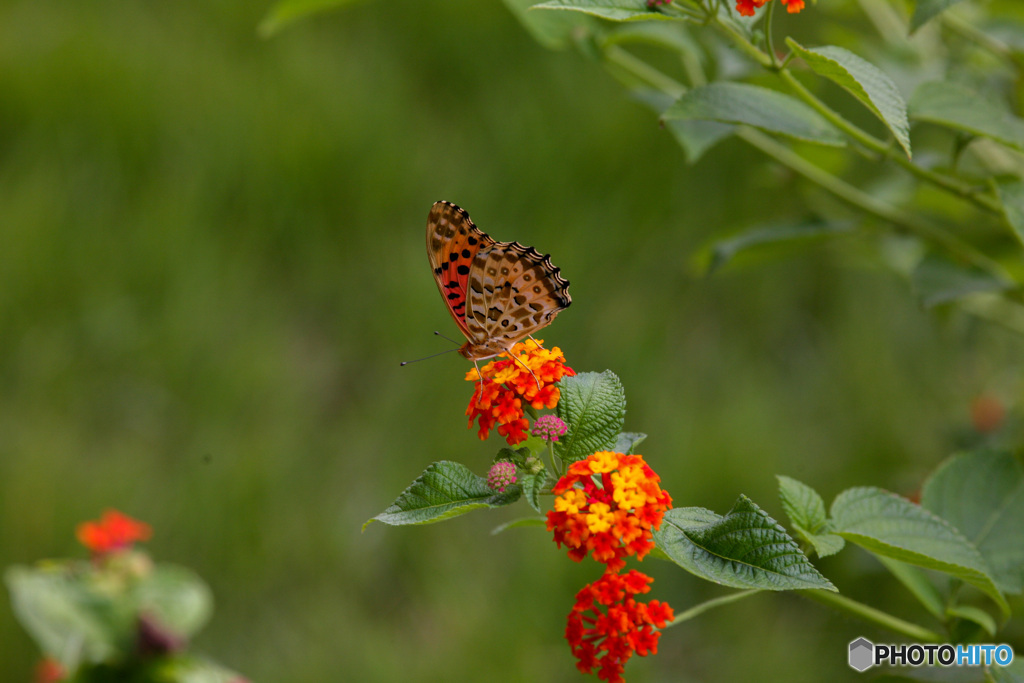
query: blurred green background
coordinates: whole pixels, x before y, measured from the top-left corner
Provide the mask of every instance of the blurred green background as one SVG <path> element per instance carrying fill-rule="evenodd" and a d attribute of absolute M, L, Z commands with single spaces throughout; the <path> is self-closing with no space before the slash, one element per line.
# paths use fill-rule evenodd
<path fill-rule="evenodd" d="M 691 254 L 711 237 L 735 231 L 767 213 L 800 212 L 807 194 L 750 149 L 728 141 L 690 168 L 667 132 L 598 67 L 573 52 L 550 52 L 537 45 L 499 2 L 372 2 L 301 23 L 266 41 L 255 30 L 268 6 L 234 0 L 144 2 L 26 0 L 0 3 L 0 566 L 84 553 L 74 542 L 74 525 L 112 506 L 154 525 L 153 556 L 195 568 L 215 590 L 217 612 L 195 646 L 255 681 L 578 681 L 562 631 L 575 591 L 598 575 L 595 566 L 573 563 L 538 529 L 488 535 L 491 527 L 528 512 L 525 505 L 420 528 L 359 527 L 382 509 L 433 460 L 454 458 L 484 473 L 499 442 L 482 443 L 465 426 L 467 362 L 454 354 L 400 369 L 398 362 L 447 348 L 431 331 L 457 334 L 431 279 L 424 250 L 425 217 L 435 199 L 464 205 L 487 233 L 548 251 L 572 283 L 573 306 L 540 336 L 563 349 L 576 370 L 615 370 L 628 390 L 627 429 L 651 434 L 641 449 L 679 505 L 701 505 L 724 513 L 742 491 L 781 520 L 774 474 L 790 474 L 831 497 L 845 487 L 868 483 L 909 494 L 962 437 L 973 397 L 988 392 L 1013 405 L 1023 356 L 1019 339 L 956 314 L 921 313 L 904 282 L 856 256 L 863 246 L 855 236 L 704 279 L 691 275 Z M 858 635 L 884 636 L 791 595 L 761 595 L 666 632 L 659 656 L 632 660 L 626 672 L 632 682 L 851 679 L 845 644 Z M 898 596 L 875 561 L 854 548 L 816 564 L 846 593 L 914 619 L 922 612 Z M 5 681 L 27 681 L 38 654 L 4 602 L 0 603 L 0 670 Z M 726 591 L 649 561 L 656 596 L 681 609 Z"/>

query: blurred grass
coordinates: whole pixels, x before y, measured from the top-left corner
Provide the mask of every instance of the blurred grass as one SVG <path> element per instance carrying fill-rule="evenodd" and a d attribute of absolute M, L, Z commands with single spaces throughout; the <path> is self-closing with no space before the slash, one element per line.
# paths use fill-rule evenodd
<path fill-rule="evenodd" d="M 154 525 L 153 555 L 195 568 L 214 588 L 218 609 L 196 646 L 257 681 L 580 681 L 561 636 L 573 593 L 596 573 L 555 551 L 546 534 L 522 529 L 491 538 L 488 529 L 526 509 L 475 515 L 439 526 L 358 530 L 431 461 L 448 457 L 484 470 L 495 449 L 464 428 L 466 362 L 454 355 L 399 370 L 398 362 L 445 348 L 430 332 L 456 333 L 430 279 L 423 248 L 425 214 L 437 198 L 458 202 L 495 238 L 538 245 L 572 281 L 573 307 L 540 336 L 562 347 L 576 369 L 619 372 L 631 403 L 626 428 L 651 434 L 642 450 L 678 503 L 726 511 L 741 491 L 778 516 L 774 473 L 789 473 L 831 496 L 846 486 L 869 483 L 909 493 L 946 454 L 976 392 L 996 390 L 1015 400 L 1021 357 L 1017 340 L 959 317 L 920 313 L 903 282 L 861 266 L 858 237 L 700 281 L 688 274 L 689 255 L 710 235 L 730 232 L 772 211 L 815 202 L 742 146 L 726 142 L 693 169 L 647 111 L 578 54 L 544 52 L 496 2 L 367 3 L 296 25 L 269 42 L 255 34 L 265 7 L 239 2 L 23 2 L 0 4 L 0 545 L 0 566 L 75 553 L 74 524 L 114 506 Z M 766 676 L 809 681 L 845 675 L 844 644 L 867 630 L 792 596 L 759 596 L 665 633 L 659 656 L 630 663 L 630 681 L 732 681 Z M 4 602 L 0 608 L 0 670 L 9 681 L 27 680 L 37 654 Z M 843 590 L 867 599 L 879 568 L 853 550 L 819 563 Z M 656 595 L 682 609 L 721 590 L 656 564 Z"/>

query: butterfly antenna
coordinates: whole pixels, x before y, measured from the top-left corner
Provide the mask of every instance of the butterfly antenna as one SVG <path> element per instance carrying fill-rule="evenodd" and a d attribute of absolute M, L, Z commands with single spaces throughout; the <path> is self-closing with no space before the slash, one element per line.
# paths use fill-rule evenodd
<path fill-rule="evenodd" d="M 399 366 L 404 366 L 413 363 L 428 359 L 454 351 L 458 349 L 450 349 L 433 354 L 432 354 L 422 358 L 416 359 L 412 361 L 402 361 Z"/>
<path fill-rule="evenodd" d="M 459 342 L 456 341 L 442 334 L 438 331 L 434 331 L 434 335 L 442 338 L 448 341 L 457 346 L 460 346 Z"/>

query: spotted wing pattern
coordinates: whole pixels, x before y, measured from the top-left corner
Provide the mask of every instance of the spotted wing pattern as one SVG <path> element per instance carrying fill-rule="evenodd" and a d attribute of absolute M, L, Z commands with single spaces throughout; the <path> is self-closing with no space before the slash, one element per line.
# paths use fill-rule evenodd
<path fill-rule="evenodd" d="M 461 351 L 466 358 L 480 359 L 493 356 L 550 323 L 559 312 L 570 305 L 569 282 L 560 276 L 559 269 L 552 264 L 549 257 L 516 242 L 496 242 L 477 228 L 463 209 L 448 202 L 437 202 L 430 211 L 427 230 L 427 250 L 436 281 L 453 317 L 468 341 Z"/>

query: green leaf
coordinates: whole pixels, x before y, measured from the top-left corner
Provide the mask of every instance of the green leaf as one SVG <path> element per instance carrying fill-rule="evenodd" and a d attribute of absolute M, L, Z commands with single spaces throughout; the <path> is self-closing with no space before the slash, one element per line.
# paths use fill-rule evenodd
<path fill-rule="evenodd" d="M 1007 667 L 993 666 L 987 667 L 986 671 L 990 674 L 993 683 L 1024 683 L 1024 657 L 1019 656 L 1015 656 L 1014 661 Z"/>
<path fill-rule="evenodd" d="M 647 437 L 645 433 L 622 432 L 616 438 L 615 444 L 610 450 L 620 453 L 627 454 L 632 454 L 636 446 L 643 442 Z"/>
<path fill-rule="evenodd" d="M 734 125 L 715 121 L 671 119 L 673 120 L 665 120 L 666 127 L 683 149 L 686 160 L 689 164 L 694 164 L 702 157 L 705 152 L 721 140 L 733 134 L 736 129 Z"/>
<path fill-rule="evenodd" d="M 496 527 L 491 531 L 491 535 L 496 535 L 513 528 L 546 527 L 546 517 L 528 517 L 526 518 L 520 518 L 502 524 Z"/>
<path fill-rule="evenodd" d="M 1024 150 L 1024 121 L 1012 115 L 1007 109 L 984 98 L 962 85 L 950 82 L 924 82 L 916 89 L 910 101 L 910 115 L 912 119 L 934 123 L 974 135 L 987 137 L 1020 150 Z"/>
<path fill-rule="evenodd" d="M 938 619 L 943 620 L 946 608 L 944 599 L 922 570 L 916 567 L 882 555 L 877 555 L 878 559 L 918 600 L 926 609 Z"/>
<path fill-rule="evenodd" d="M 626 407 L 624 391 L 619 378 L 609 370 L 602 373 L 581 373 L 575 376 L 563 378 L 559 383 L 561 395 L 557 409 L 558 416 L 568 425 L 568 432 L 555 443 L 555 453 L 562 461 L 569 463 L 582 459 L 595 452 L 608 449 L 613 446 L 624 422 Z"/>
<path fill-rule="evenodd" d="M 924 308 L 929 308 L 961 299 L 975 294 L 999 292 L 1009 289 L 1010 285 L 999 280 L 984 270 L 958 264 L 935 255 L 928 255 L 917 266 L 911 274 L 911 287 Z"/>
<path fill-rule="evenodd" d="M 845 146 L 845 141 L 841 133 L 810 107 L 794 98 L 779 92 L 758 86 L 743 83 L 717 82 L 689 90 L 661 116 L 666 120 L 701 120 L 754 126 L 765 131 L 779 134 L 800 140 L 831 146 Z"/>
<path fill-rule="evenodd" d="M 827 222 L 815 220 L 800 222 L 780 222 L 757 226 L 741 232 L 726 239 L 717 240 L 699 252 L 697 258 L 706 262 L 706 272 L 709 276 L 742 253 L 769 246 L 797 244 L 819 240 L 838 235 L 852 232 L 854 225 L 848 222 Z"/>
<path fill-rule="evenodd" d="M 914 12 L 910 22 L 910 33 L 914 32 L 931 19 L 942 12 L 949 7 L 961 1 L 962 0 L 917 0 Z"/>
<path fill-rule="evenodd" d="M 796 480 L 778 474 L 780 498 L 784 509 L 794 528 L 806 541 L 812 545 L 820 558 L 840 552 L 846 542 L 840 537 L 831 533 L 823 500 L 814 489 Z"/>
<path fill-rule="evenodd" d="M 1002 179 L 996 183 L 997 192 L 1007 223 L 1011 226 L 1018 241 L 1024 244 L 1024 182 L 1016 178 Z"/>
<path fill-rule="evenodd" d="M 966 620 L 978 625 L 990 636 L 994 636 L 997 630 L 997 625 L 994 619 L 986 612 L 976 607 L 965 605 L 957 605 L 949 607 L 946 611 L 946 615 Z"/>
<path fill-rule="evenodd" d="M 922 505 L 954 526 L 977 547 L 989 567 L 996 586 L 1003 592 L 1017 594 L 1024 589 L 1024 472 L 1018 460 L 1010 453 L 998 451 L 982 451 L 955 455 L 943 463 L 925 483 L 922 492 Z"/>
<path fill-rule="evenodd" d="M 440 461 L 432 464 L 383 512 L 364 523 L 363 530 L 374 520 L 391 525 L 406 525 L 436 523 L 477 509 L 501 507 L 515 502 L 522 494 L 519 486 L 511 486 L 503 494 L 490 490 L 485 479 L 476 475 L 465 466 L 451 461 Z"/>
<path fill-rule="evenodd" d="M 842 492 L 833 502 L 831 516 L 835 532 L 850 542 L 860 546 L 873 553 L 925 568 L 944 572 L 975 586 L 985 593 L 1007 614 L 1009 609 L 1005 599 L 992 580 L 989 569 L 979 551 L 945 520 L 899 496 L 873 487 L 856 487 Z"/>
<path fill-rule="evenodd" d="M 535 5 L 531 9 L 560 10 L 570 10 L 613 21 L 670 20 L 678 21 L 683 18 L 668 15 L 661 12 L 652 11 L 648 8 L 646 0 L 549 0 L 551 1 Z"/>
<path fill-rule="evenodd" d="M 290 24 L 294 22 L 320 12 L 353 4 L 360 0 L 279 0 L 270 10 L 259 25 L 258 30 L 259 34 L 264 37 L 269 37 L 277 33 Z"/>
<path fill-rule="evenodd" d="M 675 508 L 666 513 L 660 529 L 653 534 L 657 546 L 674 562 L 686 570 L 704 579 L 736 588 L 753 588 L 767 590 L 786 590 L 816 588 L 835 590 L 834 586 L 817 571 L 794 541 L 778 523 L 743 495 L 724 517 L 702 508 Z"/>
<path fill-rule="evenodd" d="M 600 42 L 604 48 L 614 45 L 625 44 L 646 44 L 680 53 L 685 53 L 691 55 L 699 61 L 703 61 L 703 50 L 684 27 L 678 24 L 671 24 L 663 22 L 629 22 L 616 25 L 602 36 Z"/>
<path fill-rule="evenodd" d="M 912 157 L 906 104 L 896 85 L 889 76 L 869 62 L 841 47 L 829 46 L 814 48 L 806 48 L 790 38 L 786 38 L 787 45 L 799 55 L 815 73 L 833 81 L 855 96 L 887 126 L 908 157 Z"/>
<path fill-rule="evenodd" d="M 592 18 L 578 13 L 560 12 L 534 12 L 528 10 L 535 4 L 535 0 L 504 0 L 505 5 L 537 42 L 549 49 L 561 49 L 573 43 L 572 37 L 574 32 L 584 31 L 590 34 L 592 25 L 596 23 Z"/>
<path fill-rule="evenodd" d="M 518 483 L 529 505 L 539 513 L 543 511 L 540 505 L 539 495 L 544 489 L 547 478 L 546 470 L 536 474 L 520 474 Z"/>
<path fill-rule="evenodd" d="M 117 602 L 90 589 L 82 578 L 90 570 L 72 571 L 71 566 L 60 565 L 34 568 L 19 566 L 11 567 L 4 575 L 11 596 L 12 608 L 18 620 L 44 653 L 58 659 L 67 670 L 74 671 L 81 663 L 100 662 L 116 655 L 127 645 L 135 617 L 126 609 L 120 609 Z"/>
<path fill-rule="evenodd" d="M 208 620 L 212 612 L 212 593 L 204 581 L 192 571 L 183 567 L 162 564 L 154 567 L 153 571 L 135 587 L 132 597 L 140 611 L 151 614 L 156 617 L 160 624 L 179 636 L 190 637 L 197 633 Z"/>
<path fill-rule="evenodd" d="M 241 675 L 207 659 L 190 655 L 180 655 L 166 658 L 155 664 L 155 668 L 146 679 L 147 683 L 237 683 L 247 680 Z"/>

